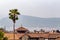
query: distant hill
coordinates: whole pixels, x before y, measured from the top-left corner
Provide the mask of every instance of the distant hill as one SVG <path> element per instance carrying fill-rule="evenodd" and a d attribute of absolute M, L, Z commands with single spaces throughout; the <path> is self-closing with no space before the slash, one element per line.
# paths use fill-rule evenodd
<path fill-rule="evenodd" d="M 30 16 L 22 15 L 21 16 L 20 14 L 19 19 L 16 23 L 16 28 L 21 26 L 21 24 L 25 27 L 29 29 L 30 30 L 36 29 L 39 30 L 42 28 L 43 29 L 49 30 L 52 29 L 60 29 L 60 18 L 42 18 Z M 12 26 L 13 26 L 12 20 L 10 20 L 7 16 L 6 18 L 2 18 L 0 21 L 0 26 L 6 27 L 7 30 L 12 30 Z"/>

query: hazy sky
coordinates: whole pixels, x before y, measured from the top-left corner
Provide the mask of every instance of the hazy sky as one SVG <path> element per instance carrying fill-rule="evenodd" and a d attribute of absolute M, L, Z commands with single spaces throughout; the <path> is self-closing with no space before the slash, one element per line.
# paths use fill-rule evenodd
<path fill-rule="evenodd" d="M 60 0 L 0 0 L 0 18 L 7 17 L 9 12 L 9 9 L 12 9 L 17 8 L 21 14 L 21 15 L 25 15 L 34 16 L 45 18 L 56 17 L 60 17 Z"/>

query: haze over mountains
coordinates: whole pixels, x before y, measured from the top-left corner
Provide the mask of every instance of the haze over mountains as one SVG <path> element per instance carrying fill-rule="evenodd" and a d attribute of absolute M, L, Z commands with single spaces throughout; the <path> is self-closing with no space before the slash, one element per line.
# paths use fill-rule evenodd
<path fill-rule="evenodd" d="M 36 30 L 34 29 L 38 30 L 42 29 L 49 30 L 55 30 L 53 29 L 57 30 L 55 29 L 60 29 L 60 18 L 42 18 L 30 16 L 22 15 L 21 16 L 20 14 L 19 19 L 16 23 L 16 28 L 21 27 L 21 25 L 22 23 L 22 26 L 28 28 L 30 30 Z M 12 30 L 13 26 L 12 28 L 13 25 L 12 20 L 11 20 L 7 17 L 3 18 L 0 20 L 0 26 L 5 28 L 7 30 Z"/>

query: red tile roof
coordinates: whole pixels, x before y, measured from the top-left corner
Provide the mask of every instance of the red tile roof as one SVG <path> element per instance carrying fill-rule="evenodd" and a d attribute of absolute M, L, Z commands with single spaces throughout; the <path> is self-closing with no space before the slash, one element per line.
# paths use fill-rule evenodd
<path fill-rule="evenodd" d="M 29 30 L 23 27 L 20 27 L 15 30 L 24 30 L 22 31 Z"/>
<path fill-rule="evenodd" d="M 56 38 L 60 37 L 60 34 L 54 33 L 56 34 L 52 33 L 46 33 L 48 34 L 42 33 L 26 33 L 28 34 L 20 33 L 16 33 L 15 35 L 15 39 L 19 39 L 20 38 L 24 36 L 22 35 L 27 35 L 32 38 L 41 38 L 39 37 L 46 38 Z M 5 33 L 5 36 L 9 38 L 7 39 L 13 39 L 13 33 Z"/>
<path fill-rule="evenodd" d="M 29 35 L 29 36 L 33 38 L 36 37 L 34 38 L 39 37 L 48 38 L 48 34 L 44 34 L 38 33 L 32 33 L 27 35 Z"/>
<path fill-rule="evenodd" d="M 25 33 L 27 34 L 23 33 L 16 33 L 15 35 L 15 39 L 18 39 L 24 36 L 25 35 L 26 35 L 32 38 L 41 38 L 39 37 L 46 38 L 60 38 L 60 33 L 55 33 L 57 32 L 52 33 L 54 32 L 47 33 L 43 32 L 44 33 Z M 5 33 L 4 37 L 5 36 L 9 38 L 7 39 L 13 39 L 13 33 Z M 21 27 L 16 29 L 17 30 L 29 30 L 23 27 Z"/>

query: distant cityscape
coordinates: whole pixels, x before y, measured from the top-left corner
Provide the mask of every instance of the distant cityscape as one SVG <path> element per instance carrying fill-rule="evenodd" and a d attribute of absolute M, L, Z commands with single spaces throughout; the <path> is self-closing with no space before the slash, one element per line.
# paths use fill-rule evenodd
<path fill-rule="evenodd" d="M 59 30 L 55 30 L 49 31 L 48 32 L 43 29 L 42 29 L 38 31 L 34 30 L 33 32 L 29 31 L 28 29 L 21 26 L 21 27 L 15 29 L 15 40 L 60 40 L 60 31 Z M 13 40 L 14 39 L 13 36 L 13 31 L 8 32 L 10 31 L 1 30 L 4 31 L 5 35 L 4 36 L 8 37 L 8 40 Z"/>

